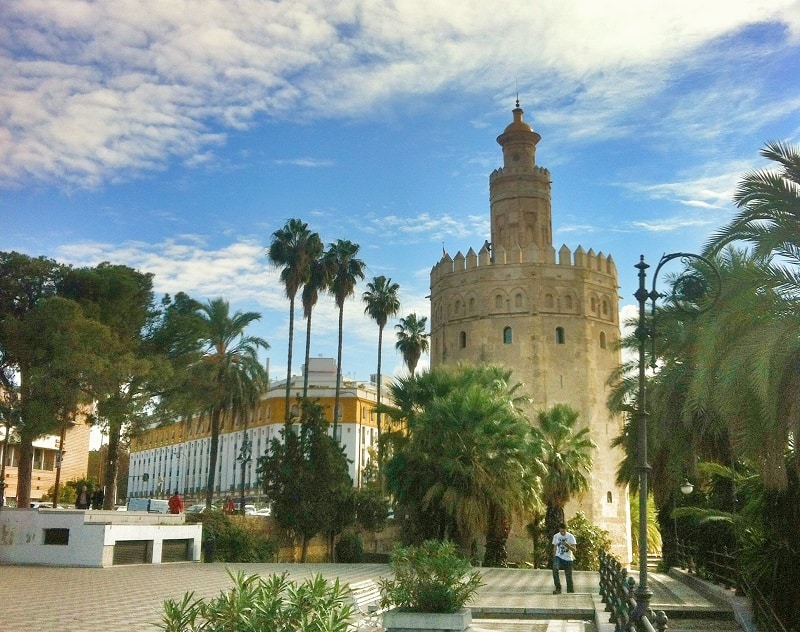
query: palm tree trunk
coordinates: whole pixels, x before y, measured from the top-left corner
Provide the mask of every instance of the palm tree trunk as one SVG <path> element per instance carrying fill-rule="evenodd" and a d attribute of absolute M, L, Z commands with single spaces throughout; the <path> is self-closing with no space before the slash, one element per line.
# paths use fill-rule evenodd
<path fill-rule="evenodd" d="M 545 516 L 545 527 L 547 542 L 549 543 L 552 539 L 552 538 L 559 529 L 559 525 L 563 522 L 565 522 L 563 506 L 547 505 Z"/>
<path fill-rule="evenodd" d="M 295 295 L 289 296 L 290 302 L 289 329 L 288 350 L 286 386 L 285 389 L 285 422 L 286 432 L 288 433 L 291 426 L 290 403 L 291 378 L 294 325 Z"/>
<path fill-rule="evenodd" d="M 218 452 L 219 437 L 220 431 L 220 420 L 222 412 L 220 408 L 216 407 L 212 412 L 211 427 L 211 435 L 209 461 L 209 470 L 207 479 L 206 500 L 206 507 L 210 509 L 213 499 Z"/>
<path fill-rule="evenodd" d="M 487 567 L 505 567 L 508 558 L 506 546 L 510 530 L 510 521 L 504 511 L 499 507 L 492 504 L 489 512 L 486 539 L 486 547 L 483 565 Z"/>
<path fill-rule="evenodd" d="M 383 324 L 379 328 L 378 352 L 377 371 L 377 427 L 378 449 L 377 457 L 378 461 L 378 480 L 382 491 L 384 487 L 383 480 L 383 449 L 381 440 L 382 434 L 382 413 L 380 412 L 381 402 L 381 384 L 382 380 L 381 376 L 382 358 L 382 346 Z"/>
<path fill-rule="evenodd" d="M 304 375 L 303 398 L 306 399 L 308 390 L 309 374 L 310 346 L 312 315 L 310 310 L 307 319 L 306 333 L 305 354 Z"/>
<path fill-rule="evenodd" d="M 333 416 L 333 438 L 338 441 L 337 429 L 338 425 L 338 414 L 340 403 L 340 398 L 341 378 L 342 374 L 341 367 L 343 340 L 343 304 L 339 309 L 338 334 L 337 369 L 334 407 Z"/>

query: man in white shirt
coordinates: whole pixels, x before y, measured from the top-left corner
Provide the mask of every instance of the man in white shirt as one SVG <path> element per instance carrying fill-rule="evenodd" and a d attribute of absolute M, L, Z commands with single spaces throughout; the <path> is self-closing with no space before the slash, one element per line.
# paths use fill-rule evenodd
<path fill-rule="evenodd" d="M 574 593 L 572 573 L 572 569 L 574 558 L 573 553 L 577 547 L 577 543 L 574 535 L 568 532 L 566 528 L 566 524 L 562 523 L 559 526 L 559 532 L 554 535 L 552 540 L 553 548 L 553 577 L 555 588 L 552 594 L 559 594 L 562 592 L 559 574 L 559 570 L 563 569 L 565 573 L 567 593 Z"/>

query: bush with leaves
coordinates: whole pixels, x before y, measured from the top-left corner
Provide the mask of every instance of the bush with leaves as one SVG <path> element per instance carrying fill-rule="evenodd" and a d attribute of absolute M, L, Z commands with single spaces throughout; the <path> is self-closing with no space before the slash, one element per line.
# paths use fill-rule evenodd
<path fill-rule="evenodd" d="M 220 511 L 212 511 L 207 513 L 197 514 L 190 514 L 186 516 L 187 523 L 201 522 L 203 526 L 203 548 L 209 540 L 213 540 L 215 544 L 215 560 L 225 562 L 270 562 L 274 561 L 279 549 L 279 545 L 268 537 L 260 528 L 260 521 L 233 519 Z"/>
<path fill-rule="evenodd" d="M 402 611 L 434 613 L 452 613 L 458 611 L 475 596 L 478 588 L 483 585 L 479 571 L 471 571 L 470 563 L 459 555 L 454 544 L 450 541 L 442 542 L 430 540 L 417 547 L 413 546 L 407 547 L 398 546 L 393 551 L 391 564 L 394 574 L 393 579 L 383 579 L 379 581 L 382 597 L 381 606 L 385 608 L 395 607 Z"/>
<path fill-rule="evenodd" d="M 336 545 L 336 561 L 340 563 L 361 563 L 364 557 L 364 553 L 362 539 L 357 533 L 350 531 L 345 531 L 340 538 Z"/>
<path fill-rule="evenodd" d="M 154 624 L 166 632 L 226 632 L 230 631 L 243 632 L 345 632 L 349 629 L 349 622 L 354 614 L 354 606 L 348 602 L 348 589 L 337 581 L 330 583 L 318 574 L 298 584 L 287 579 L 287 574 L 267 576 L 246 576 L 240 572 L 235 575 L 228 573 L 235 585 L 232 589 L 211 600 L 194 600 L 193 593 L 186 593 L 180 601 L 168 600 L 164 602 L 161 624 Z"/>
<path fill-rule="evenodd" d="M 575 537 L 578 543 L 578 547 L 573 568 L 579 570 L 599 571 L 600 567 L 599 555 L 601 551 L 608 551 L 611 547 L 611 542 L 608 532 L 589 522 L 583 512 L 578 512 L 568 522 L 568 529 Z"/>

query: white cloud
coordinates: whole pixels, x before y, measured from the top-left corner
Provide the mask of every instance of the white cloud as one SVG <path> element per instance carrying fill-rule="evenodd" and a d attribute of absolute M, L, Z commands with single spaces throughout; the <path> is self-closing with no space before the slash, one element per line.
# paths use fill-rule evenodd
<path fill-rule="evenodd" d="M 784 23 L 788 43 L 796 45 L 800 31 L 800 4 L 795 0 L 741 0 L 659 3 L 643 11 L 634 0 L 511 2 L 500 11 L 482 0 L 429 2 L 404 0 L 391 4 L 367 0 L 232 3 L 221 0 L 186 0 L 170 2 L 127 0 L 70 1 L 22 0 L 0 7 L 0 83 L 0 182 L 10 187 L 28 179 L 60 182 L 62 186 L 94 187 L 116 178 L 164 168 L 171 157 L 180 157 L 192 166 L 214 161 L 210 148 L 226 141 L 226 131 L 248 128 L 257 117 L 294 118 L 301 103 L 304 116 L 358 117 L 396 99 L 432 93 L 445 86 L 456 90 L 497 90 L 519 79 L 522 93 L 548 94 L 547 103 L 533 95 L 528 100 L 540 110 L 540 120 L 552 125 L 568 125 L 572 140 L 632 133 L 618 123 L 622 112 L 641 107 L 667 86 L 675 67 L 687 64 L 710 41 L 756 23 Z M 797 94 L 769 111 L 722 102 L 727 94 L 715 86 L 715 103 L 701 93 L 683 109 L 684 115 L 713 105 L 735 115 L 719 118 L 737 125 L 754 116 L 777 116 L 798 111 Z M 713 134 L 713 129 L 704 126 L 695 132 Z"/>

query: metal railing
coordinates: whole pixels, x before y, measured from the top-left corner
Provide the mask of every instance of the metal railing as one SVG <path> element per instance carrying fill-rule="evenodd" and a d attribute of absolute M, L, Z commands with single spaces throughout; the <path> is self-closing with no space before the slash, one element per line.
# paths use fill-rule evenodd
<path fill-rule="evenodd" d="M 677 558 L 680 568 L 687 570 L 689 573 L 731 589 L 735 589 L 737 594 L 747 596 L 760 630 L 767 632 L 789 632 L 786 627 L 775 612 L 770 602 L 756 585 L 748 581 L 747 577 L 739 572 L 738 563 L 738 555 L 734 553 L 729 553 L 725 546 L 720 550 L 705 550 L 701 553 L 698 546 L 678 541 L 676 545 Z"/>
<path fill-rule="evenodd" d="M 608 621 L 615 624 L 615 632 L 663 632 L 668 629 L 668 618 L 664 612 L 660 611 L 653 616 L 653 612 L 640 614 L 635 597 L 636 582 L 634 578 L 628 575 L 626 570 L 614 556 L 604 551 L 600 551 L 600 593 L 602 602 L 606 604 L 605 610 L 610 613 Z M 650 617 L 654 618 L 655 626 L 650 621 Z"/>

